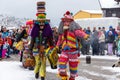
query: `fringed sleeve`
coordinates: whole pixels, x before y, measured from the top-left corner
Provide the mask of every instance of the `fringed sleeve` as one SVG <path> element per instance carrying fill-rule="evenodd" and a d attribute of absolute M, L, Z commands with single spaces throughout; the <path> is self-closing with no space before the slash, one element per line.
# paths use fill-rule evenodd
<path fill-rule="evenodd" d="M 31 38 L 29 49 L 32 50 L 34 46 L 35 39 L 33 38 Z"/>
<path fill-rule="evenodd" d="M 56 46 L 59 47 L 61 45 L 62 41 L 62 35 L 59 35 L 59 36 Z"/>
<path fill-rule="evenodd" d="M 84 31 L 80 30 L 75 30 L 75 34 L 76 36 L 82 38 L 86 38 L 84 39 L 88 38 L 88 36 Z"/>

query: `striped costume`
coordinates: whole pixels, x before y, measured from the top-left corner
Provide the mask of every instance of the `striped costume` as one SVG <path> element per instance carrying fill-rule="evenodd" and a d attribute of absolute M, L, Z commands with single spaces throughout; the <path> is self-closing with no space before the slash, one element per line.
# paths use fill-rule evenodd
<path fill-rule="evenodd" d="M 67 70 L 66 72 L 67 64 L 68 62 L 69 64 L 70 73 L 70 77 L 76 78 L 75 77 L 77 76 L 78 64 L 79 63 L 78 56 L 79 51 L 78 50 L 78 42 L 77 37 L 82 37 L 86 38 L 88 36 L 81 30 L 76 30 L 73 32 L 68 30 L 63 33 L 64 34 L 59 35 L 59 40 L 58 38 L 57 46 L 61 45 L 62 43 L 62 52 L 59 59 L 59 75 L 62 76 L 67 76 Z"/>

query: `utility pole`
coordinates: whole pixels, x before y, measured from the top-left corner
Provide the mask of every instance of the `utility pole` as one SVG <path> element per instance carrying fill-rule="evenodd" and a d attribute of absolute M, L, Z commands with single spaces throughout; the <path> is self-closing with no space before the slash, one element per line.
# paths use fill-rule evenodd
<path fill-rule="evenodd" d="M 99 5 L 102 10 L 102 4 L 101 6 L 100 0 L 98 0 Z"/>

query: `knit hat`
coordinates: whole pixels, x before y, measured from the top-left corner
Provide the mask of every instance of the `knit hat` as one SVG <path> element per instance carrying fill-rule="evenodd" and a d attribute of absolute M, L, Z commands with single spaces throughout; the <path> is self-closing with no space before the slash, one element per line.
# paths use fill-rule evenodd
<path fill-rule="evenodd" d="M 109 28 L 114 28 L 111 26 L 109 26 Z"/>
<path fill-rule="evenodd" d="M 26 25 L 32 25 L 33 24 L 33 20 L 27 20 L 26 23 Z"/>
<path fill-rule="evenodd" d="M 43 1 L 39 1 L 41 2 L 37 2 L 37 10 L 36 17 L 37 15 L 37 20 L 33 20 L 36 22 L 36 21 L 39 22 L 40 25 L 44 25 L 45 23 L 51 21 L 48 19 L 46 19 L 45 4 L 45 2 Z"/>
<path fill-rule="evenodd" d="M 73 21 L 73 16 L 71 15 L 73 15 L 70 11 L 65 11 L 67 12 L 63 15 L 64 17 L 60 19 L 63 21 Z"/>

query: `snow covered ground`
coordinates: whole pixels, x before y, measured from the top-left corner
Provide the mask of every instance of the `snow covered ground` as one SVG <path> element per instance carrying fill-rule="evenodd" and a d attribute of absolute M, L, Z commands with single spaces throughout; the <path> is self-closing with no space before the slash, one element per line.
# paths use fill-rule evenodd
<path fill-rule="evenodd" d="M 3 61 L 1 62 L 0 63 L 0 80 L 35 80 L 34 76 L 34 72 L 27 69 L 22 68 L 21 64 L 22 65 L 20 62 L 12 61 Z M 57 68 L 56 70 L 54 70 L 49 67 L 51 66 L 47 67 L 46 71 L 47 69 L 47 72 L 49 72 L 57 74 L 58 72 Z M 79 76 L 75 79 L 78 80 L 89 80 L 91 79 L 87 79 L 83 77 Z"/>
<path fill-rule="evenodd" d="M 21 63 L 17 61 L 0 61 L 0 80 L 35 80 L 34 76 L 34 72 L 27 69 L 25 69 L 23 68 Z M 118 60 L 118 57 L 112 56 L 90 56 L 93 58 L 104 59 L 106 59 L 111 60 L 109 59 L 113 60 L 111 59 Z M 120 72 L 120 68 L 115 68 L 103 66 L 102 69 L 104 70 L 108 70 L 112 72 Z M 48 71 L 46 72 L 52 73 L 56 75 L 58 72 L 57 68 L 56 70 L 51 69 L 49 65 L 46 70 Z M 91 80 L 93 79 L 89 79 L 84 76 L 79 76 L 75 79 L 78 80 Z M 101 74 L 91 73 L 93 72 L 88 72 L 90 74 L 94 75 L 98 75 L 98 76 Z M 118 73 L 118 74 L 114 76 L 112 77 L 116 77 L 115 76 L 120 75 L 120 73 Z M 86 56 L 81 56 L 81 58 L 83 58 Z M 112 79 L 115 80 L 119 80 L 117 79 Z M 103 75 L 101 76 L 105 76 L 107 75 Z M 87 72 L 87 70 L 85 71 Z M 57 78 L 56 80 L 58 80 Z"/>
<path fill-rule="evenodd" d="M 108 56 L 110 55 L 101 56 L 97 55 L 99 56 L 95 56 L 87 55 L 90 56 L 91 56 L 92 59 L 99 59 L 112 60 L 118 60 L 120 58 L 115 56 L 117 55 Z M 82 55 L 81 54 L 80 58 L 85 58 L 87 56 Z"/>

